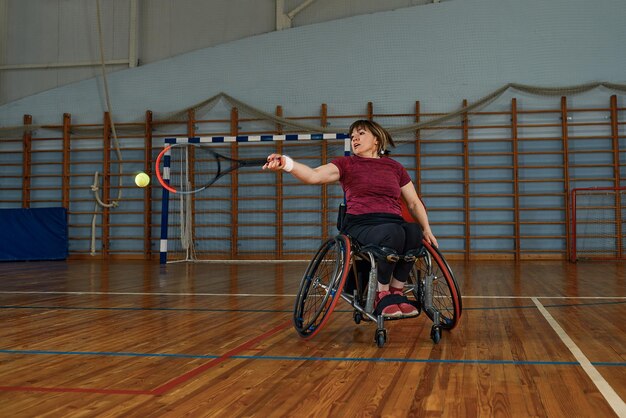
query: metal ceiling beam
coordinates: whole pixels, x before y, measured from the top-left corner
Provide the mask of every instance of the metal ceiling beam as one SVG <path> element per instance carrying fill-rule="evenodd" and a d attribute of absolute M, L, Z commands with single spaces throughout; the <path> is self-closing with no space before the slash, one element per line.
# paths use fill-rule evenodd
<path fill-rule="evenodd" d="M 276 0 L 276 29 L 277 31 L 290 28 L 292 27 L 292 21 L 295 16 L 307 7 L 317 0 L 306 0 L 304 1 L 290 12 L 285 13 L 285 0 Z"/>

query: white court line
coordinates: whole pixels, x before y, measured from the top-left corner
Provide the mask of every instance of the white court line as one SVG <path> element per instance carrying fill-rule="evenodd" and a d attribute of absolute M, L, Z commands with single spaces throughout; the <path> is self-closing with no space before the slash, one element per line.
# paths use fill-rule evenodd
<path fill-rule="evenodd" d="M 541 296 L 536 298 L 551 299 L 595 299 L 599 300 L 614 299 L 622 299 L 626 300 L 626 296 L 615 296 L 593 297 L 577 297 L 557 296 Z"/>
<path fill-rule="evenodd" d="M 626 404 L 591 363 L 579 348 L 547 310 L 539 301 L 538 298 L 553 299 L 602 300 L 613 299 L 626 299 L 626 297 L 585 297 L 547 296 L 463 296 L 463 298 L 486 299 L 531 299 L 543 316 L 575 358 L 617 415 L 621 418 L 626 418 Z M 150 295 L 157 296 L 220 296 L 253 297 L 292 297 L 296 295 L 285 294 L 281 295 L 273 294 L 241 294 L 219 293 L 168 293 L 132 292 L 85 292 L 76 291 L 72 292 L 50 291 L 43 292 L 27 291 L 0 291 L 0 294 L 60 295 L 111 295 L 146 296 Z"/>
<path fill-rule="evenodd" d="M 59 295 L 112 295 L 145 296 L 218 296 L 258 297 L 293 297 L 298 296 L 295 294 L 261 294 L 239 293 L 204 293 L 194 292 L 190 293 L 170 292 L 107 292 L 85 291 L 0 291 L 0 294 L 6 294 Z M 563 299 L 586 300 L 626 300 L 626 296 L 580 297 L 556 296 L 493 296 L 487 295 L 483 296 L 477 295 L 462 295 L 462 299 L 529 299 L 533 300 L 538 298 L 547 299 Z"/>
<path fill-rule="evenodd" d="M 540 302 L 537 298 L 533 298 L 533 301 L 541 313 L 573 355 L 584 370 L 618 416 L 622 418 L 626 417 L 626 404 L 591 363 L 579 348 Z"/>
<path fill-rule="evenodd" d="M 597 296 L 581 297 L 559 296 L 495 296 L 481 296 L 461 295 L 462 299 L 534 299 L 538 298 L 547 299 L 587 299 L 591 300 L 618 299 L 625 299 L 626 301 L 626 296 Z"/>

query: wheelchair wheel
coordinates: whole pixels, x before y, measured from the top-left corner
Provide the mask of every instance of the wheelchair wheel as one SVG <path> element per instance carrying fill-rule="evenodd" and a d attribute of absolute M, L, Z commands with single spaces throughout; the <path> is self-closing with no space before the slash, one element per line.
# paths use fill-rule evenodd
<path fill-rule="evenodd" d="M 304 338 L 311 338 L 324 326 L 340 297 L 350 266 L 350 239 L 344 235 L 338 235 L 325 241 L 318 250 L 315 256 L 309 264 L 302 279 L 296 299 L 294 311 L 294 326 L 299 335 Z"/>
<path fill-rule="evenodd" d="M 451 269 L 438 249 L 424 241 L 425 250 L 425 254 L 417 258 L 410 280 L 414 282 L 413 292 L 415 297 L 423 304 L 425 297 L 425 280 L 432 280 L 432 309 L 422 306 L 423 310 L 432 321 L 436 317 L 435 312 L 437 312 L 439 317 L 439 323 L 433 325 L 448 330 L 455 328 L 461 316 L 462 310 L 462 300 L 458 285 Z"/>

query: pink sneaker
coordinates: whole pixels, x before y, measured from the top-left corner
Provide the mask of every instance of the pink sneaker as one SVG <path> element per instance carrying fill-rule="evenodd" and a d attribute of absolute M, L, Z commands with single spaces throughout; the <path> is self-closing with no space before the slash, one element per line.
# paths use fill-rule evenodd
<path fill-rule="evenodd" d="M 401 303 L 397 305 L 399 308 L 403 317 L 409 317 L 418 315 L 419 313 L 416 307 L 408 303 Z M 390 293 L 396 295 L 403 296 L 403 289 L 390 286 Z"/>
<path fill-rule="evenodd" d="M 399 306 L 394 304 L 386 307 L 382 310 L 381 314 L 386 318 L 398 318 L 404 316 Z M 391 294 L 391 291 L 381 291 L 377 293 L 374 306 L 375 308 L 382 298 Z"/>

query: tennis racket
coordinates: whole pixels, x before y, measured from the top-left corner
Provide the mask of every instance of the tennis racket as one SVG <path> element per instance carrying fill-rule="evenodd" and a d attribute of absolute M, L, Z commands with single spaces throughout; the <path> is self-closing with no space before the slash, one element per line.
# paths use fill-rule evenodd
<path fill-rule="evenodd" d="M 156 161 L 156 172 L 157 178 L 162 187 L 172 193 L 181 194 L 192 194 L 197 193 L 209 187 L 222 177 L 242 167 L 262 166 L 267 163 L 267 159 L 248 159 L 240 160 L 228 157 L 218 153 L 208 147 L 195 143 L 183 143 L 166 146 L 158 155 Z"/>

